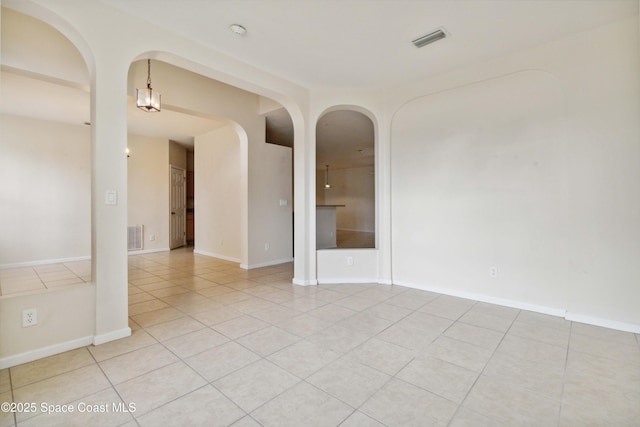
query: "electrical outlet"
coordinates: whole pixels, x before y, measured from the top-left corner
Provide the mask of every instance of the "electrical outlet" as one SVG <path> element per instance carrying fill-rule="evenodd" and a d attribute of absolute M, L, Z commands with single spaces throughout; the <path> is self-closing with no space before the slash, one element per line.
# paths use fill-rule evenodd
<path fill-rule="evenodd" d="M 489 272 L 489 276 L 492 278 L 497 278 L 498 276 L 498 271 L 497 267 L 490 267 Z"/>
<path fill-rule="evenodd" d="M 33 326 L 37 324 L 37 310 L 34 308 L 30 309 L 24 309 L 22 312 L 22 326 L 24 327 L 28 327 Z"/>
<path fill-rule="evenodd" d="M 354 264 L 354 261 L 353 257 L 349 256 L 346 259 L 347 265 L 351 266 L 352 265 Z"/>
<path fill-rule="evenodd" d="M 224 244 L 224 240 L 222 239 L 220 239 L 219 244 L 221 246 L 225 245 Z"/>
<path fill-rule="evenodd" d="M 264 247 L 265 251 L 267 251 L 271 248 L 270 247 L 269 243 L 265 243 Z"/>
<path fill-rule="evenodd" d="M 155 241 L 156 237 L 156 235 L 155 234 L 151 234 L 149 237 L 150 242 L 151 241 Z"/>

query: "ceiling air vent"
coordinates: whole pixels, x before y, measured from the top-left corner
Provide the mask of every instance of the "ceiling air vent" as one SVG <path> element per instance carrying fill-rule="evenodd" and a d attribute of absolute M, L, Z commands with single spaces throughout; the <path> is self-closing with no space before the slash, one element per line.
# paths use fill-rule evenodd
<path fill-rule="evenodd" d="M 419 48 L 437 41 L 447 37 L 447 33 L 442 29 L 439 29 L 426 35 L 420 37 L 412 41 L 415 46 Z"/>

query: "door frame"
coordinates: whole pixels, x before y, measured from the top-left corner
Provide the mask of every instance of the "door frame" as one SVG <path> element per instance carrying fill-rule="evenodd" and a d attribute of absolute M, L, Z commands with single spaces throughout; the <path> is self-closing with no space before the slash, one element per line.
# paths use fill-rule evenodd
<path fill-rule="evenodd" d="M 169 248 L 173 249 L 187 245 L 186 244 L 186 169 L 176 165 L 170 164 L 169 167 L 169 179 L 170 183 L 169 188 Z M 174 197 L 173 193 L 174 189 L 173 170 L 182 171 L 182 208 L 181 217 L 183 218 L 182 225 L 183 236 L 182 237 L 181 243 L 176 244 L 173 238 L 174 234 L 174 224 L 173 217 L 175 214 L 173 209 L 172 202 Z"/>

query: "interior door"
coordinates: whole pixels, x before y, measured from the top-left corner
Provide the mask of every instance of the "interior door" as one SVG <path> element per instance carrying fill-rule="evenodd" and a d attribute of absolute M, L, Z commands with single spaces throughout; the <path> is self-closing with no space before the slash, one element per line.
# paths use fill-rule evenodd
<path fill-rule="evenodd" d="M 171 166 L 170 175 L 171 173 L 170 196 L 170 249 L 174 249 L 185 245 L 186 239 L 186 170 L 173 166 Z"/>

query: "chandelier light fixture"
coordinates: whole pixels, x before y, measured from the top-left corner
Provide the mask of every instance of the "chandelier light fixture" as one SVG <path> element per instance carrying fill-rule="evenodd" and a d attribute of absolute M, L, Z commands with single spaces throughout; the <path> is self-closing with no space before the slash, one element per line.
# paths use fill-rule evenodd
<path fill-rule="evenodd" d="M 325 185 L 324 186 L 325 190 L 333 188 L 332 187 L 329 183 L 329 165 L 326 165 L 325 181 Z"/>
<path fill-rule="evenodd" d="M 137 95 L 137 107 L 147 112 L 160 112 L 161 108 L 161 96 L 158 92 L 154 92 L 151 86 L 150 67 L 150 59 L 148 59 L 148 72 L 147 85 L 146 89 L 136 89 Z"/>

